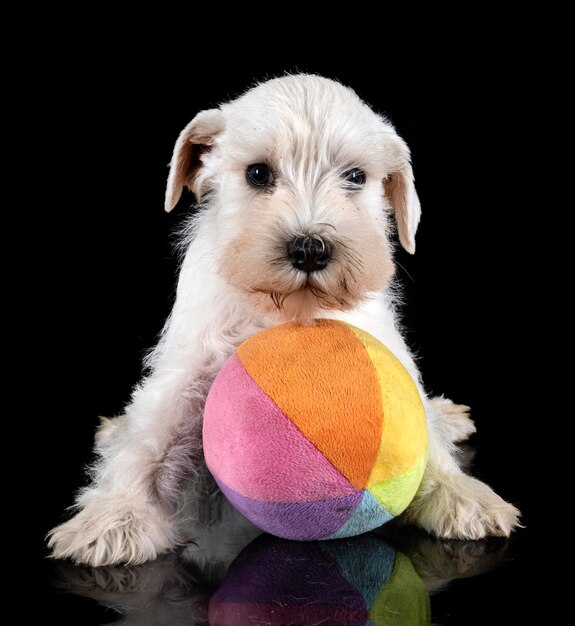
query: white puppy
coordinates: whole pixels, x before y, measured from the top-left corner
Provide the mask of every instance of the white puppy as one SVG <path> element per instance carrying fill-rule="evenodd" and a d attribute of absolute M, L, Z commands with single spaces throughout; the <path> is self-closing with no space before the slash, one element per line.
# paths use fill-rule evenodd
<path fill-rule="evenodd" d="M 149 373 L 135 391 L 123 417 L 103 421 L 96 438 L 97 462 L 92 469 L 92 484 L 78 494 L 76 516 L 52 531 L 50 541 L 54 556 L 88 564 L 141 563 L 171 549 L 185 539 L 180 513 L 191 474 L 201 466 L 201 425 L 204 400 L 213 378 L 239 343 L 265 327 L 290 320 L 308 323 L 316 316 L 343 319 L 371 333 L 391 349 L 417 382 L 427 410 L 429 434 L 429 459 L 421 487 L 407 514 L 408 519 L 439 536 L 476 539 L 488 535 L 508 535 L 518 523 L 518 512 L 483 483 L 463 473 L 455 458 L 454 442 L 467 438 L 474 430 L 466 409 L 443 399 L 427 399 L 416 366 L 396 322 L 390 285 L 394 272 L 392 237 L 395 223 L 401 245 L 412 254 L 415 249 L 415 235 L 421 212 L 413 181 L 408 148 L 389 122 L 376 114 L 350 89 L 320 76 L 298 75 L 269 80 L 219 108 L 200 112 L 182 132 L 176 144 L 167 185 L 166 210 L 174 208 L 185 185 L 193 191 L 200 204 L 186 232 L 187 249 L 180 272 L 176 302 L 161 339 L 147 363 Z"/>

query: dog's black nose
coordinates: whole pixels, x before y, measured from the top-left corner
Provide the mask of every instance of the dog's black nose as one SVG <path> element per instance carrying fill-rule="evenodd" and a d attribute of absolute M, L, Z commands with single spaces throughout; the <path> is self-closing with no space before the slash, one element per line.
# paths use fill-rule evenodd
<path fill-rule="evenodd" d="M 291 261 L 294 268 L 308 273 L 324 269 L 328 264 L 332 255 L 332 249 L 329 241 L 316 235 L 309 235 L 305 236 L 299 236 L 292 240 L 288 245 L 288 256 Z"/>

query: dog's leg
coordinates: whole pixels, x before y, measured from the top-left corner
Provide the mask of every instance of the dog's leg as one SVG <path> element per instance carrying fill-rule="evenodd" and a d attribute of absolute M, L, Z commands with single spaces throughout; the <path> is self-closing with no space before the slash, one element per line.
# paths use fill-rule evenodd
<path fill-rule="evenodd" d="M 189 422 L 189 439 L 197 435 L 199 416 L 192 413 L 196 407 L 185 399 L 187 377 L 193 378 L 193 372 L 165 372 L 152 375 L 137 392 L 134 401 L 121 419 L 125 423 L 111 430 L 100 431 L 96 445 L 99 458 L 92 470 L 93 483 L 78 494 L 75 507 L 79 510 L 73 518 L 51 531 L 49 544 L 55 558 L 67 558 L 94 566 L 122 563 L 136 564 L 155 558 L 159 553 L 171 550 L 178 542 L 178 531 L 174 515 L 177 504 L 177 496 L 161 493 L 157 483 L 165 482 L 172 448 L 184 423 Z M 191 469 L 194 461 L 192 457 L 200 442 L 195 441 L 187 459 Z M 173 492 L 178 485 L 175 475 L 170 486 Z M 174 472 L 182 469 L 173 467 Z"/>
<path fill-rule="evenodd" d="M 459 443 L 466 440 L 477 431 L 475 425 L 469 415 L 470 407 L 463 405 L 456 404 L 443 396 L 430 398 L 429 402 L 438 418 L 438 426 L 443 432 L 443 438 L 454 443 Z"/>
<path fill-rule="evenodd" d="M 406 513 L 406 519 L 418 525 L 439 537 L 465 539 L 478 539 L 488 536 L 509 536 L 512 530 L 519 525 L 519 511 L 512 505 L 506 502 L 484 483 L 464 473 L 458 465 L 455 449 L 453 445 L 453 431 L 444 426 L 452 418 L 445 416 L 443 402 L 425 401 L 428 420 L 429 444 L 428 462 L 421 485 L 415 498 Z M 448 410 L 452 411 L 452 405 L 447 405 Z"/>
<path fill-rule="evenodd" d="M 79 493 L 75 506 L 78 511 L 74 517 L 51 531 L 49 542 L 54 558 L 67 558 L 94 566 L 124 563 L 136 564 L 155 558 L 158 554 L 172 549 L 181 539 L 177 516 L 184 481 L 201 463 L 201 423 L 204 399 L 215 374 L 238 343 L 258 329 L 250 327 L 249 314 L 236 303 L 229 303 L 229 290 L 218 284 L 218 277 L 214 276 L 200 294 L 189 292 L 205 282 L 206 268 L 200 268 L 197 262 L 183 266 L 173 312 L 152 363 L 152 373 L 135 391 L 132 402 L 119 422 L 105 422 L 98 432 L 96 446 L 99 457 L 91 472 L 92 484 Z"/>
<path fill-rule="evenodd" d="M 329 314 L 355 325 L 369 332 L 388 347 L 406 368 L 415 382 L 423 399 L 427 416 L 429 439 L 428 461 L 422 482 L 416 497 L 406 512 L 406 519 L 441 537 L 451 538 L 476 539 L 491 535 L 508 536 L 514 527 L 518 525 L 519 511 L 513 506 L 503 500 L 487 485 L 463 472 L 454 442 L 461 441 L 472 434 L 476 428 L 467 414 L 468 408 L 442 398 L 427 399 L 414 360 L 397 327 L 392 309 L 385 306 L 385 302 L 373 299 L 351 313 Z"/>

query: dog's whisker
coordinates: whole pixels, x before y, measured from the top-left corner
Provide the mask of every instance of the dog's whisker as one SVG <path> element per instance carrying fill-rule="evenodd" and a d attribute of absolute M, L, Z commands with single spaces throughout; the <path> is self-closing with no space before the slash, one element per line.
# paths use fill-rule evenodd
<path fill-rule="evenodd" d="M 413 283 L 415 283 L 415 281 L 414 279 L 405 267 L 401 263 L 396 260 L 395 263 L 395 264 L 401 268 Z"/>
<path fill-rule="evenodd" d="M 275 266 L 279 266 L 283 267 L 287 264 L 288 260 L 287 257 L 283 256 L 285 257 L 278 257 L 270 260 L 268 264 Z"/>
<path fill-rule="evenodd" d="M 337 231 L 336 227 L 332 224 L 325 222 L 316 222 L 315 224 L 314 222 L 314 227 L 321 226 L 327 227 L 333 229 L 336 233 Z"/>
<path fill-rule="evenodd" d="M 275 292 L 270 294 L 273 302 L 279 312 L 283 309 L 284 302 L 286 297 L 285 294 L 277 293 Z"/>

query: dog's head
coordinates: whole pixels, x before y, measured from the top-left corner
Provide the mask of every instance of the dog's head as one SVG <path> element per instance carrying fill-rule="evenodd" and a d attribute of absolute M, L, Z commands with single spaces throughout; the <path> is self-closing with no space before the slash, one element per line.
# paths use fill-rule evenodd
<path fill-rule="evenodd" d="M 395 271 L 392 255 L 392 216 L 403 248 L 413 254 L 420 209 L 414 186 L 408 148 L 389 122 L 372 111 L 353 91 L 329 79 L 311 75 L 295 75 L 267 81 L 219 108 L 200 112 L 182 132 L 175 146 L 166 194 L 166 210 L 172 210 L 186 185 L 203 205 L 196 233 L 212 243 L 215 266 L 228 283 L 250 299 L 252 305 L 265 314 L 279 314 L 280 319 L 311 318 L 319 308 L 347 310 L 388 285 Z"/>

